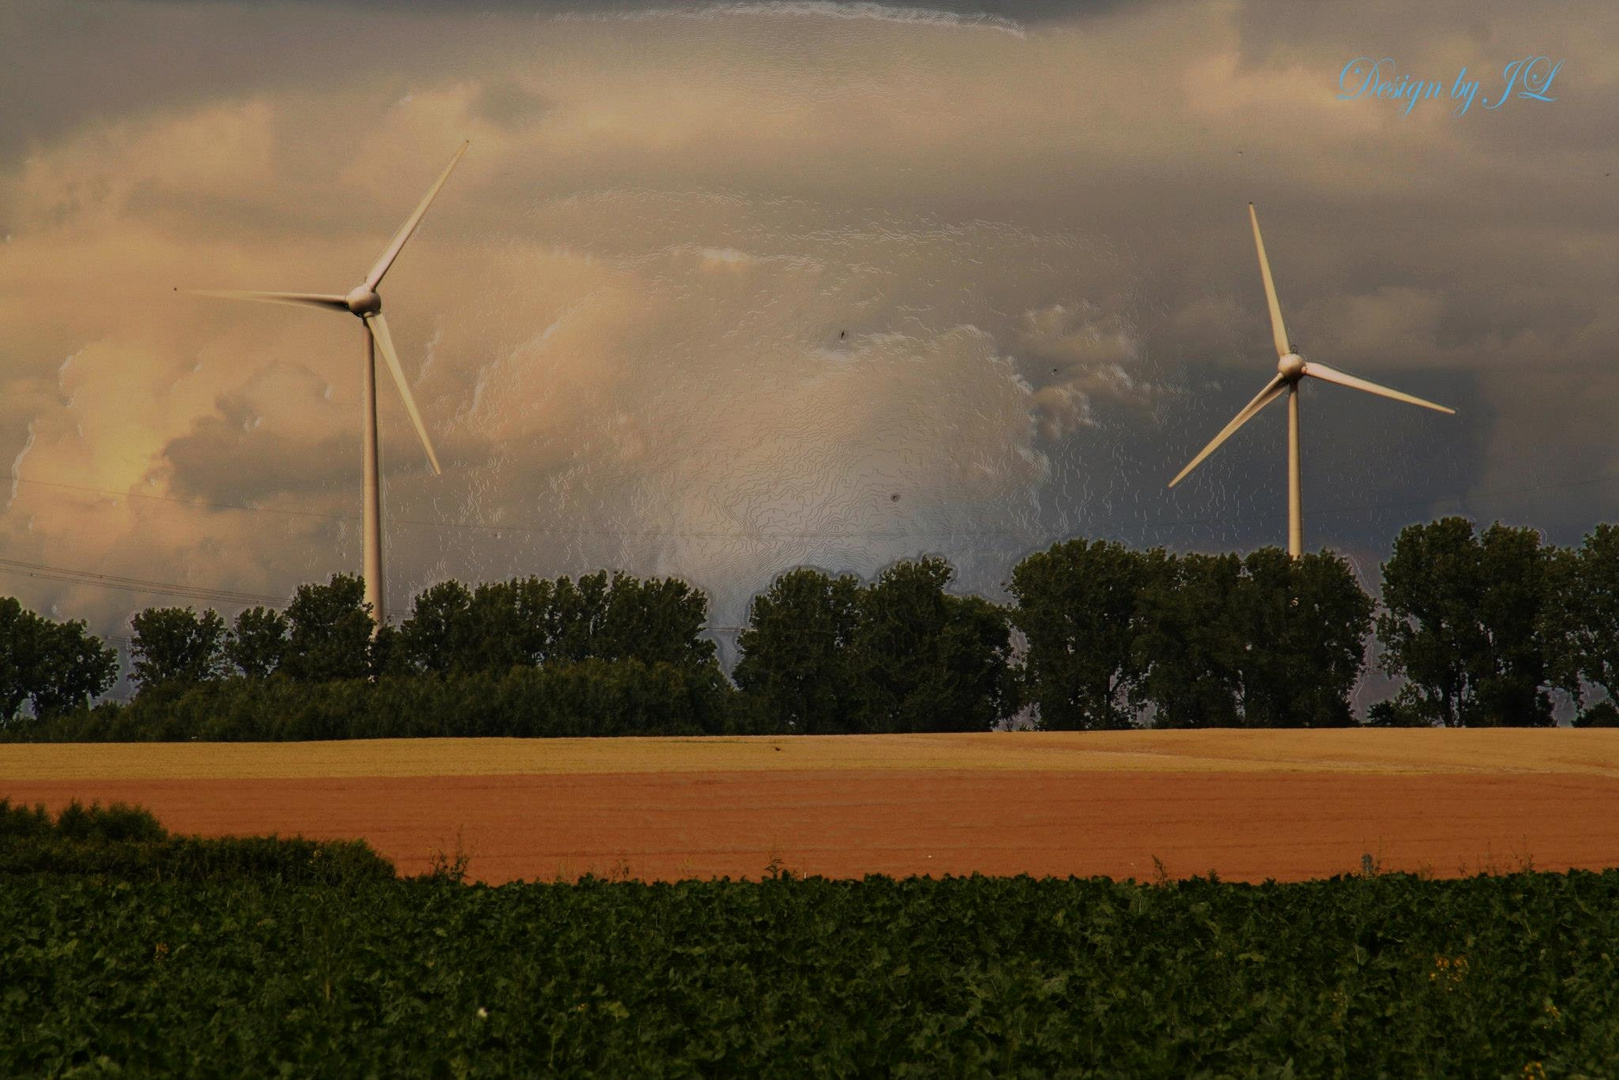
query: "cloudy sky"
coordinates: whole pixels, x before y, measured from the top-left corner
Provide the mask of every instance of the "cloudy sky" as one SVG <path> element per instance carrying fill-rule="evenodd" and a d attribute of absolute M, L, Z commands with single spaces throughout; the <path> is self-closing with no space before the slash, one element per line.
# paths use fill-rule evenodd
<path fill-rule="evenodd" d="M 869 574 L 900 556 L 939 552 L 959 566 L 963 587 L 995 595 L 1019 557 L 1071 535 L 1212 551 L 1285 541 L 1285 412 L 1274 405 L 1171 493 L 1164 484 L 1276 370 L 1245 204 L 1257 203 L 1291 336 L 1304 355 L 1458 408 L 1453 418 L 1318 384 L 1303 391 L 1306 543 L 1347 553 L 1370 581 L 1401 525 L 1450 512 L 1537 526 L 1561 544 L 1619 513 L 1614 437 L 1619 300 L 1614 107 L 1619 94 L 1619 9 L 1608 3 L 1301 4 L 1288 0 L 900 4 L 822 0 L 734 3 L 6 2 L 0 13 L 0 462 L 0 592 L 114 635 L 141 606 L 198 600 L 16 573 L 19 563 L 269 597 L 359 565 L 361 325 L 331 313 L 194 298 L 175 288 L 346 290 L 355 285 L 463 139 L 473 145 L 383 288 L 393 333 L 445 470 L 433 477 L 390 385 L 381 392 L 389 603 L 395 616 L 429 583 L 622 569 L 691 579 L 714 596 L 716 624 L 733 626 L 772 574 L 803 563 Z M 1385 72 L 1444 84 L 1444 98 L 1415 101 L 1339 97 L 1344 65 L 1359 56 L 1393 61 Z M 1538 55 L 1563 63 L 1543 101 L 1504 95 L 1507 64 Z M 1448 94 L 1464 67 L 1479 96 L 1462 116 Z"/>

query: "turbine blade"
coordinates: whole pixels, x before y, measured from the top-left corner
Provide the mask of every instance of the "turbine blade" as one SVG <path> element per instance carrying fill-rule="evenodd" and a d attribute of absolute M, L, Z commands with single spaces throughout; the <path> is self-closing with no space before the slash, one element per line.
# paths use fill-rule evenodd
<path fill-rule="evenodd" d="M 468 140 L 457 152 L 423 199 L 395 236 L 387 249 L 372 268 L 365 282 L 367 288 L 375 290 L 408 240 L 419 225 L 428 208 L 469 146 Z"/>
<path fill-rule="evenodd" d="M 1293 351 L 1289 344 L 1272 276 L 1261 235 L 1254 204 L 1249 204 L 1251 220 L 1269 308 L 1274 340 L 1279 358 Z"/>
<path fill-rule="evenodd" d="M 366 325 L 388 366 L 404 402 L 407 411 L 425 450 L 435 474 L 441 474 L 441 469 L 393 345 L 385 320 L 379 312 L 365 315 Z"/>
<path fill-rule="evenodd" d="M 187 290 L 188 294 L 221 298 L 267 302 L 348 311 L 346 297 L 336 295 L 251 291 Z"/>
<path fill-rule="evenodd" d="M 1306 362 L 1303 371 L 1305 375 L 1320 378 L 1326 381 L 1449 414 L 1454 414 L 1456 410 L 1352 376 L 1322 364 L 1314 362 Z"/>
<path fill-rule="evenodd" d="M 1266 386 L 1203 450 L 1170 481 L 1168 486 L 1172 488 L 1234 433 L 1265 406 L 1286 391 L 1287 383 L 1283 376 L 1278 374 Z"/>

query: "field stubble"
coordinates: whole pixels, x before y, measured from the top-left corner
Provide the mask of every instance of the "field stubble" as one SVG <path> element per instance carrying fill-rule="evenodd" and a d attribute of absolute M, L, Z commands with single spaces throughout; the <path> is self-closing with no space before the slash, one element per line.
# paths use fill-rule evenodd
<path fill-rule="evenodd" d="M 760 876 L 771 866 L 830 876 L 985 873 L 1148 878 L 1209 873 L 1236 880 L 1298 880 L 1375 867 L 1453 876 L 1488 870 L 1597 868 L 1619 864 L 1619 731 L 1499 730 L 1224 731 L 667 739 L 441 740 L 259 744 L 0 745 L 0 795 L 59 808 L 70 799 L 136 802 L 149 807 L 174 831 L 213 835 L 275 832 L 321 838 L 364 837 L 408 874 L 426 869 L 435 857 L 466 855 L 472 877 L 491 882 L 597 875 L 651 879 Z"/>

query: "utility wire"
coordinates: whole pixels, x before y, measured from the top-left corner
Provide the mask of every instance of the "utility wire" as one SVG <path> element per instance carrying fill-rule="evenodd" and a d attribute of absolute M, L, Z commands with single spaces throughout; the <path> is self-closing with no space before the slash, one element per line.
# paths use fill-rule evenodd
<path fill-rule="evenodd" d="M 337 521 L 359 521 L 359 517 L 232 503 L 220 503 L 163 495 L 113 490 L 20 477 L 12 477 L 13 482 L 100 495 L 116 498 L 128 498 L 168 502 L 189 507 L 277 514 Z"/>
<path fill-rule="evenodd" d="M 749 541 L 804 540 L 900 539 L 918 535 L 916 530 L 806 533 L 679 530 L 568 529 L 530 523 L 486 524 L 387 517 L 389 526 L 412 526 L 443 529 L 551 535 L 656 538 L 723 538 Z M 1312 509 L 1312 516 L 1327 516 L 1455 502 L 1465 505 L 1498 497 L 1580 488 L 1619 481 L 1619 474 L 1607 474 L 1567 482 L 1498 489 L 1466 495 L 1446 495 L 1407 500 Z M 119 491 L 15 477 L 13 481 L 118 498 L 133 498 L 167 502 L 198 508 L 272 514 L 342 522 L 359 522 L 357 516 L 196 500 L 160 495 Z M 1241 514 L 1143 522 L 1136 527 L 1144 531 L 1196 525 L 1230 524 L 1253 516 Z M 952 536 L 1028 536 L 1030 529 L 990 529 L 986 530 L 951 530 Z"/>
<path fill-rule="evenodd" d="M 901 539 L 915 535 L 914 531 L 823 533 L 746 532 L 711 530 L 642 530 L 561 528 L 530 523 L 488 524 L 387 517 L 384 522 L 390 526 L 415 526 L 440 529 L 570 536 L 592 536 L 652 538 L 681 537 L 721 538 L 760 541 L 784 539 Z M 134 492 L 125 492 L 17 477 L 13 481 L 116 498 L 131 498 L 167 502 L 195 508 L 275 514 L 339 522 L 360 522 L 357 516 L 209 501 Z M 1008 529 L 954 531 L 954 535 L 1025 536 L 1028 530 Z"/>
<path fill-rule="evenodd" d="M 284 597 L 150 580 L 0 558 L 0 573 L 141 593 L 247 605 L 286 606 Z M 580 535 L 729 537 L 739 539 L 862 539 L 902 538 L 913 533 L 772 533 L 755 535 L 702 531 L 632 533 L 621 530 L 567 530 L 531 525 L 490 525 L 389 518 L 389 524 L 486 531 Z M 1568 482 L 1487 491 L 1468 496 L 1448 496 L 1312 510 L 1313 515 L 1322 516 L 1431 505 L 1452 500 L 1465 503 L 1501 496 L 1578 488 L 1619 481 L 1619 474 L 1608 474 Z M 13 481 L 118 498 L 138 498 L 204 508 L 285 515 L 339 521 L 358 521 L 350 516 L 236 504 L 199 501 L 161 495 L 117 491 L 16 477 Z M 1193 525 L 1233 523 L 1250 515 L 1212 517 L 1141 523 L 1139 529 L 1150 530 Z M 1006 529 L 953 535 L 1027 535 L 1027 530 Z M 741 627 L 709 627 L 714 632 L 739 632 Z"/>
<path fill-rule="evenodd" d="M 148 580 L 0 558 L 0 572 L 48 580 L 69 582 L 139 593 L 156 593 L 200 600 L 212 600 L 249 605 L 285 606 L 285 598 L 252 593 Z"/>

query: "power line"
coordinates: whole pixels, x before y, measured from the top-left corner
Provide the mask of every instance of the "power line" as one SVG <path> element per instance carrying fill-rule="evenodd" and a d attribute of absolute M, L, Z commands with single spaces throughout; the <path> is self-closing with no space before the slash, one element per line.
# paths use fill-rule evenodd
<path fill-rule="evenodd" d="M 753 541 L 868 538 L 883 539 L 903 539 L 917 534 L 913 531 L 822 533 L 747 532 L 712 530 L 642 530 L 565 528 L 529 523 L 488 524 L 388 517 L 384 522 L 390 526 L 405 526 L 501 533 L 505 532 L 548 535 L 653 538 L 680 537 L 721 538 Z M 18 477 L 13 477 L 16 482 L 100 495 L 116 499 L 129 498 L 166 502 L 194 508 L 273 514 L 339 522 L 360 522 L 359 516 L 198 500 L 144 493 L 119 491 Z M 1028 530 L 1006 529 L 955 531 L 953 535 L 1024 536 Z"/>
<path fill-rule="evenodd" d="M 572 529 L 521 522 L 505 524 L 468 523 L 389 517 L 387 525 L 486 532 L 626 538 L 717 538 L 747 541 L 804 540 L 905 539 L 919 535 L 919 530 L 839 532 L 755 532 L 708 530 L 677 530 Z M 1325 516 L 1432 505 L 1447 502 L 1466 504 L 1506 496 L 1574 489 L 1619 481 L 1619 474 L 1606 474 L 1567 482 L 1498 489 L 1465 495 L 1443 495 L 1416 499 L 1312 509 L 1312 516 Z M 17 477 L 13 481 L 118 498 L 133 498 L 173 503 L 196 508 L 272 514 L 342 522 L 359 522 L 358 516 L 187 499 L 171 496 L 111 490 Z M 1245 520 L 1254 515 L 1241 514 L 1142 522 L 1137 527 L 1145 531 L 1199 525 L 1229 524 Z M 955 537 L 1027 537 L 1031 529 L 981 529 L 977 530 L 948 530 Z"/>
<path fill-rule="evenodd" d="M 140 593 L 165 595 L 204 601 L 286 607 L 282 597 L 143 579 L 0 558 L 0 572 L 35 578 Z M 490 525 L 391 518 L 389 524 L 486 531 L 611 536 L 695 536 L 761 540 L 788 539 L 900 539 L 917 534 L 908 532 L 816 533 L 774 533 L 753 535 L 713 531 L 631 532 L 620 530 L 566 530 L 534 525 Z M 1313 510 L 1319 516 L 1431 505 L 1448 501 L 1466 503 L 1494 497 L 1578 488 L 1619 481 L 1619 474 L 1608 474 L 1566 482 L 1479 492 L 1469 496 L 1448 496 Z M 13 481 L 120 498 L 138 498 L 204 508 L 285 515 L 339 521 L 359 521 L 351 516 L 237 504 L 205 502 L 161 495 L 114 491 L 77 485 L 15 477 Z M 1142 523 L 1137 527 L 1148 530 L 1197 525 L 1234 523 L 1251 515 L 1228 515 Z M 981 535 L 1026 536 L 1029 530 L 1003 529 L 953 533 L 957 536 Z M 710 627 L 714 632 L 740 632 L 741 627 Z"/>
<path fill-rule="evenodd" d="M 1619 474 L 1607 474 L 1594 477 L 1554 484 L 1544 484 L 1479 492 L 1468 495 L 1453 495 L 1449 494 L 1406 500 L 1312 509 L 1308 513 L 1316 517 L 1454 503 L 1466 506 L 1498 497 L 1593 486 L 1605 483 L 1619 482 Z M 1205 517 L 1141 523 L 1138 527 L 1147 530 L 1193 525 L 1228 524 L 1246 520 L 1257 515 L 1239 514 L 1220 517 Z"/>
<path fill-rule="evenodd" d="M 247 605 L 286 606 L 283 598 L 239 591 L 218 589 L 142 579 L 0 558 L 0 571 L 40 579 L 83 584 L 138 593 L 153 593 L 199 600 L 212 600 Z"/>
<path fill-rule="evenodd" d="M 13 482 L 101 495 L 116 498 L 128 498 L 168 502 L 189 507 L 277 514 L 337 521 L 359 521 L 358 517 L 325 513 L 230 503 L 220 503 L 154 494 L 113 490 L 20 477 L 12 477 Z"/>

